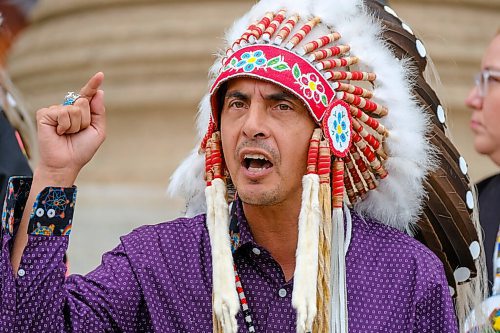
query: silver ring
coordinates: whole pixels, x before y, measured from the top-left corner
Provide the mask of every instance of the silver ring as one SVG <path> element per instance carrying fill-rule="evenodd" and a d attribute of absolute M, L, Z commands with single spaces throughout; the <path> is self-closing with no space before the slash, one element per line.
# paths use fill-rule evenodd
<path fill-rule="evenodd" d="M 77 99 L 81 97 L 81 95 L 77 93 L 73 92 L 67 92 L 67 93 L 64 98 L 63 105 L 73 105 L 76 101 Z"/>

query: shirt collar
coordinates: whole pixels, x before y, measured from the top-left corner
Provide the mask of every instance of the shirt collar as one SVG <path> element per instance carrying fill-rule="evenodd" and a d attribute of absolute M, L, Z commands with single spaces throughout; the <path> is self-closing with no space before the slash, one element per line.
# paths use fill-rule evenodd
<path fill-rule="evenodd" d="M 248 243 L 255 244 L 248 222 L 244 214 L 243 207 L 241 200 L 238 197 L 232 204 L 231 209 L 230 234 L 232 251 L 233 253 Z"/>

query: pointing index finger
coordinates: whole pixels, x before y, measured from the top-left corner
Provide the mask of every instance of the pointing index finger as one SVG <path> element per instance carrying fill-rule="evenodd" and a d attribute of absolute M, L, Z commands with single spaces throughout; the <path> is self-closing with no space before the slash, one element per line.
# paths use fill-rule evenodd
<path fill-rule="evenodd" d="M 81 97 L 83 97 L 87 98 L 90 102 L 99 89 L 104 79 L 104 75 L 102 72 L 98 72 L 91 78 L 89 80 L 81 89 L 80 92 Z"/>

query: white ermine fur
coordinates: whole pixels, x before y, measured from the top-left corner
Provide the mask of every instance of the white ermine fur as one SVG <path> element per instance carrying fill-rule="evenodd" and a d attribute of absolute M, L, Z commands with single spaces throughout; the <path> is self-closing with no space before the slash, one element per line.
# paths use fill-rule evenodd
<path fill-rule="evenodd" d="M 302 177 L 302 203 L 298 221 L 299 227 L 298 239 L 296 253 L 296 265 L 294 275 L 294 286 L 292 296 L 292 306 L 297 310 L 297 333 L 311 332 L 314 319 L 317 311 L 316 304 L 316 290 L 318 266 L 318 252 L 319 226 L 321 219 L 321 212 L 319 202 L 319 177 L 315 174 L 309 174 Z"/>
<path fill-rule="evenodd" d="M 221 179 L 214 179 L 211 186 L 207 187 L 205 191 L 207 200 L 207 226 L 210 238 L 212 250 L 213 280 L 213 310 L 221 323 L 224 333 L 237 333 L 237 326 L 236 316 L 240 307 L 239 298 L 236 289 L 234 270 L 228 230 L 229 226 L 229 217 L 228 206 L 226 198 L 226 187 L 225 182 Z"/>

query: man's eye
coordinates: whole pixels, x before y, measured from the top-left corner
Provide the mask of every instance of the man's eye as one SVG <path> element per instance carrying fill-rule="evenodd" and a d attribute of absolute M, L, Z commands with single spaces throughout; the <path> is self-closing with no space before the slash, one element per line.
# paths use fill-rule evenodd
<path fill-rule="evenodd" d="M 281 111 L 292 110 L 292 107 L 290 105 L 286 104 L 280 104 L 276 106 L 278 107 L 277 108 Z"/>
<path fill-rule="evenodd" d="M 238 108 L 242 108 L 244 107 L 244 103 L 240 101 L 233 101 L 235 102 L 231 102 L 229 106 L 231 107 Z"/>

